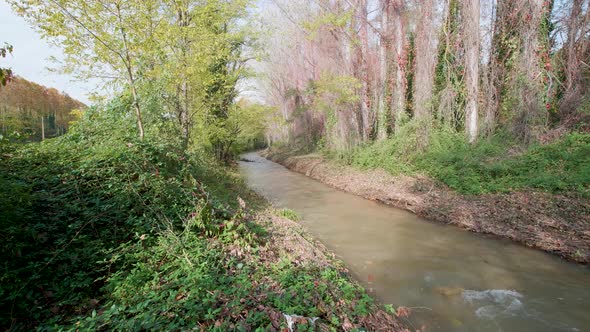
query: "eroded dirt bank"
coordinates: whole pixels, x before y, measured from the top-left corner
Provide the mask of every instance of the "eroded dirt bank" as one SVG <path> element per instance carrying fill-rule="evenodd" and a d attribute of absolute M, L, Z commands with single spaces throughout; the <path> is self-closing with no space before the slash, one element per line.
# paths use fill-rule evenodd
<path fill-rule="evenodd" d="M 262 155 L 288 168 L 341 190 L 392 206 L 404 209 L 431 220 L 456 225 L 472 232 L 490 234 L 510 239 L 530 247 L 550 252 L 572 261 L 586 264 L 590 263 L 590 203 L 581 199 L 558 195 L 536 192 L 518 192 L 507 194 L 490 194 L 474 196 L 461 195 L 426 177 L 393 176 L 382 170 L 360 170 L 350 167 L 338 165 L 317 155 L 290 156 L 283 154 L 266 151 Z"/>

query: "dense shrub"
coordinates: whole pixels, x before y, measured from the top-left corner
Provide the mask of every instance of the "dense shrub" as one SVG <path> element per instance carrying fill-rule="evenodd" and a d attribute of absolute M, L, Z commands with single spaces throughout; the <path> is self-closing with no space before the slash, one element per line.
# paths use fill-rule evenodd
<path fill-rule="evenodd" d="M 84 139 L 78 134 L 23 147 L 10 155 L 4 155 L 0 168 L 0 206 L 2 210 L 0 225 L 4 239 L 0 252 L 4 263 L 0 272 L 2 281 L 0 302 L 4 312 L 11 313 L 10 318 L 33 325 L 56 313 L 66 312 L 83 302 L 92 299 L 103 284 L 102 276 L 106 275 L 111 267 L 98 263 L 113 256 L 114 249 L 129 241 L 134 234 L 151 234 L 161 229 L 161 220 L 181 220 L 193 212 L 196 199 L 185 182 L 191 180 L 179 166 L 181 156 L 169 145 L 152 141 L 90 140 Z M 7 316 L 2 316 L 1 326 L 11 326 Z"/>
<path fill-rule="evenodd" d="M 0 270 L 0 327 L 9 330 L 132 330 L 234 330 L 265 329 L 285 323 L 281 313 L 321 316 L 330 326 L 339 326 L 338 317 L 349 317 L 352 322 L 376 307 L 363 290 L 335 268 L 323 271 L 312 265 L 292 264 L 289 260 L 270 266 L 255 254 L 268 235 L 236 198 L 254 196 L 234 173 L 201 153 L 180 152 L 173 134 L 147 135 L 143 141 L 135 138 L 132 118 L 128 117 L 128 102 L 117 98 L 102 110 L 92 109 L 64 136 L 43 142 L 17 146 L 1 141 L 0 146 L 0 257 L 3 263 Z M 319 303 L 335 303 L 341 297 L 348 305 L 320 312 L 316 309 Z M 350 309 L 358 301 L 364 305 L 357 311 Z M 248 254 L 249 259 L 231 253 L 236 251 Z M 322 287 L 316 287 L 312 280 L 318 280 Z M 161 127 L 147 130 L 162 131 Z"/>

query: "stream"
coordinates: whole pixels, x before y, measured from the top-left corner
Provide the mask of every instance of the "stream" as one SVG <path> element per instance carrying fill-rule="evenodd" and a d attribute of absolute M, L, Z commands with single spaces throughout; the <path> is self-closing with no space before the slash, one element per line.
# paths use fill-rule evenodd
<path fill-rule="evenodd" d="M 411 317 L 402 319 L 403 323 L 413 330 L 424 327 L 426 331 L 590 331 L 590 268 L 566 262 L 554 256 L 504 240 L 463 231 L 456 227 L 427 221 L 408 212 L 364 199 L 335 189 L 269 161 L 252 152 L 242 156 L 254 162 L 240 162 L 240 168 L 249 186 L 277 206 L 294 210 L 302 217 L 302 223 L 314 237 L 323 243 L 346 263 L 354 277 L 362 283 L 374 297 L 383 303 L 412 308 Z"/>

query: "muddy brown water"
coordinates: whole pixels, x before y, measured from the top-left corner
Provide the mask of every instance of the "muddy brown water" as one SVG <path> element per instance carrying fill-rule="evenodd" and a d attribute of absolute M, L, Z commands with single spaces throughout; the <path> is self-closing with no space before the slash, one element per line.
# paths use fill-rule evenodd
<path fill-rule="evenodd" d="M 470 233 L 451 226 L 430 222 L 405 211 L 380 204 L 340 191 L 300 174 L 293 172 L 254 153 L 249 153 L 242 157 L 254 162 L 240 162 L 240 168 L 250 187 L 264 196 L 277 206 L 292 209 L 302 217 L 301 223 L 318 239 L 346 263 L 355 277 L 378 299 L 383 303 L 412 308 L 412 315 L 404 323 L 409 327 L 424 328 L 428 331 L 590 331 L 590 268 L 566 262 L 554 256 L 499 239 Z"/>

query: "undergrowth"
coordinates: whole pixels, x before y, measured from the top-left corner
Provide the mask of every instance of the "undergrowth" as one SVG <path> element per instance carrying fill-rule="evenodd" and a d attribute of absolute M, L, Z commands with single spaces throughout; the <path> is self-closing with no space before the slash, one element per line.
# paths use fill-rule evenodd
<path fill-rule="evenodd" d="M 301 218 L 298 213 L 292 210 L 287 208 L 282 208 L 284 209 L 280 209 L 277 213 L 278 215 L 293 221 L 297 222 L 301 220 Z"/>
<path fill-rule="evenodd" d="M 240 331 L 278 329 L 286 327 L 282 313 L 316 316 L 334 329 L 344 320 L 359 321 L 377 307 L 366 293 L 337 268 L 292 264 L 287 258 L 275 263 L 263 262 L 257 254 L 270 235 L 255 221 L 257 213 L 244 206 L 254 201 L 253 207 L 264 205 L 247 190 L 234 172 L 221 166 L 203 154 L 180 152 L 174 139 L 148 134 L 143 142 L 134 138 L 131 121 L 122 105 L 113 103 L 105 111 L 91 110 L 67 135 L 40 143 L 16 146 L 0 141 L 0 255 L 3 263 L 0 269 L 0 327 L 9 331 L 40 330 L 97 330 L 101 331 L 186 330 Z"/>
<path fill-rule="evenodd" d="M 394 175 L 405 174 L 425 174 L 464 194 L 479 194 L 532 189 L 555 193 L 575 192 L 587 198 L 590 193 L 590 133 L 571 133 L 559 140 L 545 145 L 537 144 L 526 147 L 520 145 L 505 135 L 498 135 L 488 140 L 482 139 L 474 145 L 468 144 L 462 134 L 442 129 L 433 129 L 430 134 L 427 147 L 423 150 L 417 149 L 417 136 L 414 127 L 410 124 L 403 128 L 401 132 L 391 138 L 344 152 L 324 152 L 328 157 L 359 168 L 382 168 Z"/>

